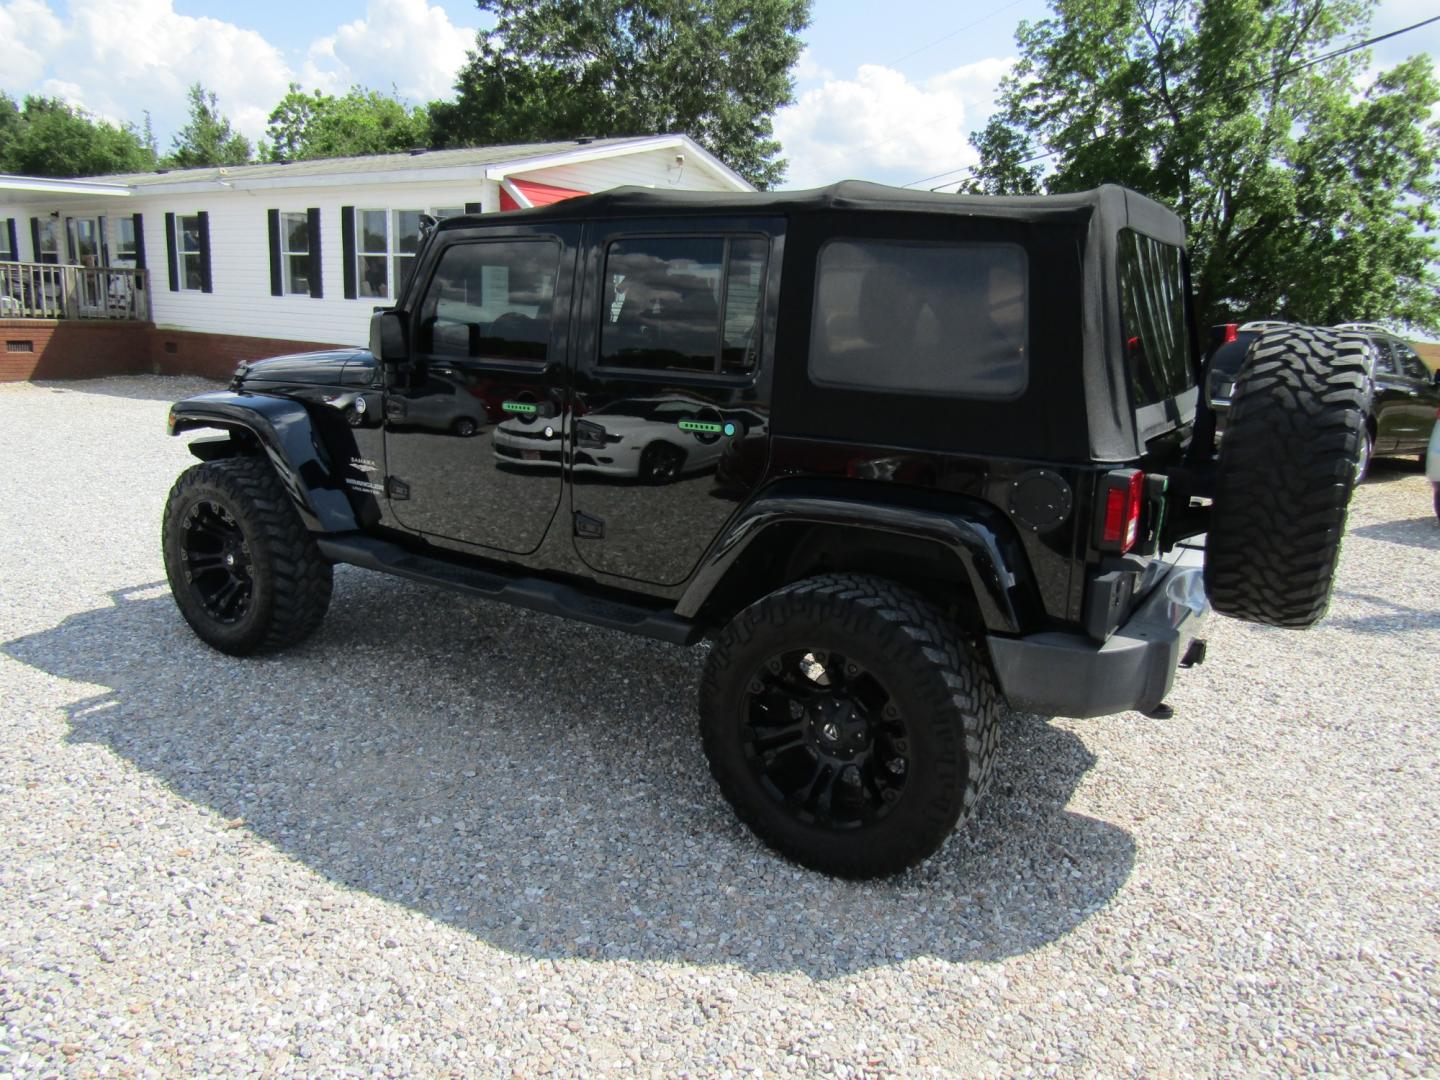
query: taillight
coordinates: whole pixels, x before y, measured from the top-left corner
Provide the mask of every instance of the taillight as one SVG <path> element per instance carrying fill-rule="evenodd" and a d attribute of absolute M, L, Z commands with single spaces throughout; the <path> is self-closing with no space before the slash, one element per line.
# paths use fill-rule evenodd
<path fill-rule="evenodd" d="M 1099 528 L 1096 543 L 1102 550 L 1120 553 L 1128 552 L 1136 544 L 1145 483 L 1145 474 L 1138 470 L 1115 470 L 1102 477 L 1099 496 L 1100 504 Z"/>
<path fill-rule="evenodd" d="M 1223 336 L 1221 344 L 1226 344 L 1235 342 L 1238 337 L 1238 324 L 1224 324 L 1223 329 Z"/>

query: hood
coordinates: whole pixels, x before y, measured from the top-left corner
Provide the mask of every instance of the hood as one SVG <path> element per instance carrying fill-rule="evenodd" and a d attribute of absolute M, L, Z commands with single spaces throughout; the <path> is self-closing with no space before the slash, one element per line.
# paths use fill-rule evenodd
<path fill-rule="evenodd" d="M 243 363 L 236 369 L 235 378 L 237 383 L 274 383 L 340 385 L 356 381 L 354 376 L 363 370 L 366 383 L 374 363 L 371 353 L 366 349 L 332 349 L 286 355 Z M 351 377 L 346 378 L 347 368 Z"/>

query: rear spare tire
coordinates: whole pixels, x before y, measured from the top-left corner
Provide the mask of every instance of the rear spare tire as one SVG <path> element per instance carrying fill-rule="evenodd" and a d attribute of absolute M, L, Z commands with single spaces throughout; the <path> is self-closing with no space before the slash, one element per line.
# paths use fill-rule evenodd
<path fill-rule="evenodd" d="M 1362 338 L 1319 328 L 1289 327 L 1266 333 L 1254 343 L 1237 379 L 1220 452 L 1205 562 L 1205 583 L 1215 610 L 1243 620 L 1289 628 L 1306 628 L 1318 622 L 1328 607 L 1349 501 L 1356 483 L 1356 465 L 1364 446 L 1371 389 L 1369 347 Z"/>

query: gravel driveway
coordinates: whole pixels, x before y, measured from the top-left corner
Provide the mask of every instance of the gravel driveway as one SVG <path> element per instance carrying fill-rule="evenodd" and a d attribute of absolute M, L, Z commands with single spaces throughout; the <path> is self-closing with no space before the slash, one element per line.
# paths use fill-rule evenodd
<path fill-rule="evenodd" d="M 1132 714 L 1089 722 L 1008 716 L 995 788 L 976 821 L 919 871 L 893 882 L 853 886 L 796 869 L 765 852 L 736 822 L 708 778 L 694 728 L 698 654 L 342 568 L 323 631 L 285 656 L 240 662 L 207 650 L 183 625 L 166 590 L 157 541 L 163 497 L 190 455 L 162 429 L 168 401 L 206 387 L 190 379 L 132 378 L 0 389 L 0 1075 L 403 1075 L 670 1074 L 1141 1075 L 1242 1073 L 1435 1074 L 1440 1068 L 1440 769 L 1440 535 L 1418 467 L 1381 463 L 1357 497 L 1332 616 L 1308 634 L 1213 621 L 1208 664 L 1180 677 L 1169 722 Z"/>

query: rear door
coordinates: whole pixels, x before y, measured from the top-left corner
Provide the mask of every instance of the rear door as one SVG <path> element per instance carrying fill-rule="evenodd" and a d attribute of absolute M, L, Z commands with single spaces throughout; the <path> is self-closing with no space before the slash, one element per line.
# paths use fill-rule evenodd
<path fill-rule="evenodd" d="M 778 257 L 780 222 L 735 220 L 617 221 L 590 226 L 585 246 L 584 294 L 569 436 L 577 552 L 596 571 L 663 586 L 683 583 L 736 505 L 762 475 L 768 451 L 770 402 L 768 361 L 774 330 L 769 294 Z"/>
<path fill-rule="evenodd" d="M 1408 344 L 1398 341 L 1394 344 L 1402 374 L 1408 382 L 1407 409 L 1407 450 L 1423 451 L 1427 448 L 1430 434 L 1436 418 L 1436 410 L 1440 403 L 1440 391 L 1436 387 L 1433 377 L 1418 355 Z"/>

